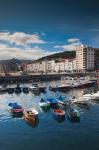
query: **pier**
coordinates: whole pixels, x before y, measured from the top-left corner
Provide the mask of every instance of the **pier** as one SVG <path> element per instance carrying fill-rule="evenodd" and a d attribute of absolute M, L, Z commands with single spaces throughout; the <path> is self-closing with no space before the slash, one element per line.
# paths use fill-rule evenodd
<path fill-rule="evenodd" d="M 65 77 L 67 76 L 72 77 L 79 76 L 77 77 L 83 76 L 81 77 L 86 76 L 90 76 L 90 78 L 95 77 L 96 77 L 96 73 L 94 72 L 91 73 L 89 72 L 85 73 L 51 73 L 41 74 L 37 73 L 31 74 L 22 74 L 16 73 L 4 75 L 4 74 L 0 76 L 0 84 L 6 83 L 11 84 L 20 82 L 18 83 L 27 83 L 33 81 L 43 81 L 58 80 L 62 78 L 60 77 Z"/>

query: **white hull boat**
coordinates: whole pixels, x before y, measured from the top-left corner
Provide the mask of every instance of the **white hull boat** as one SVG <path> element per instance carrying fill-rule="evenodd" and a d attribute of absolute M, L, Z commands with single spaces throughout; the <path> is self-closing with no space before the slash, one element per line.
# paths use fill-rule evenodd
<path fill-rule="evenodd" d="M 87 94 L 83 95 L 84 100 L 85 99 L 94 100 L 98 100 L 99 98 L 99 90 L 98 92 L 91 94 Z"/>
<path fill-rule="evenodd" d="M 50 103 L 48 102 L 39 102 L 39 106 L 44 108 L 45 107 L 50 107 Z"/>

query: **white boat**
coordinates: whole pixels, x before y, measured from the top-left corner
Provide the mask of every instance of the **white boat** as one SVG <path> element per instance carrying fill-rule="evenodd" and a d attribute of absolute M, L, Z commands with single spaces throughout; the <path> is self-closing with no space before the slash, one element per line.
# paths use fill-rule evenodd
<path fill-rule="evenodd" d="M 42 99 L 41 100 L 39 103 L 39 106 L 43 108 L 47 108 L 50 107 L 50 103 L 49 102 Z"/>
<path fill-rule="evenodd" d="M 36 84 L 32 84 L 31 88 L 30 86 L 29 88 L 31 91 L 38 90 L 39 90 L 38 84 L 34 83 Z"/>
<path fill-rule="evenodd" d="M 88 100 L 94 99 L 93 93 L 89 94 L 87 94 L 83 95 L 84 100 L 85 99 L 90 99 Z"/>
<path fill-rule="evenodd" d="M 88 105 L 90 101 L 87 97 L 87 99 L 79 98 L 77 99 L 76 97 L 75 99 L 71 99 L 71 104 L 75 104 L 84 105 Z"/>
<path fill-rule="evenodd" d="M 33 83 L 31 87 L 28 88 L 32 91 L 43 91 L 47 88 L 44 86 L 40 86 L 36 83 Z"/>
<path fill-rule="evenodd" d="M 98 99 L 99 99 L 99 92 L 98 92 L 94 94 L 93 95 L 93 96 L 95 100 Z"/>
<path fill-rule="evenodd" d="M 99 91 L 98 91 L 95 93 L 87 94 L 83 95 L 83 98 L 86 99 L 94 100 L 99 99 Z"/>

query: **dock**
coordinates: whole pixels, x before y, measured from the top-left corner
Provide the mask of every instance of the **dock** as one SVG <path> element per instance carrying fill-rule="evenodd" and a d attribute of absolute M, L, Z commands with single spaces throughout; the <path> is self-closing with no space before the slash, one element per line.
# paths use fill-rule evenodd
<path fill-rule="evenodd" d="M 17 82 L 24 83 L 28 83 L 32 81 L 42 81 L 40 82 L 47 81 L 56 80 L 60 80 L 63 75 L 63 77 L 66 76 L 72 77 L 79 76 L 85 76 L 96 77 L 96 73 L 78 73 L 80 74 L 76 73 L 47 73 L 41 74 L 37 73 L 25 74 L 14 73 L 10 74 L 10 73 L 6 75 L 2 74 L 0 76 L 0 84 L 7 83 L 9 84 L 14 83 L 19 83 Z"/>

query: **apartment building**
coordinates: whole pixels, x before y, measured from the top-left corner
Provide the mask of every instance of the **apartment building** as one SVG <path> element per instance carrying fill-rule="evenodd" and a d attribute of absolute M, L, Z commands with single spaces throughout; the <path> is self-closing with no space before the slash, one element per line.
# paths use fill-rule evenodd
<path fill-rule="evenodd" d="M 94 70 L 94 58 L 95 60 L 94 55 L 94 48 L 83 45 L 79 45 L 81 46 L 77 46 L 76 51 L 76 58 L 61 59 L 57 60 L 47 60 L 39 62 L 40 61 L 36 61 L 31 64 L 28 64 L 27 67 L 27 71 L 30 72 L 34 72 L 38 73 L 43 72 L 43 73 L 56 72 L 72 72 L 79 71 Z"/>
<path fill-rule="evenodd" d="M 76 69 L 80 71 L 83 70 L 94 70 L 94 48 L 83 45 L 79 46 L 76 48 Z"/>

